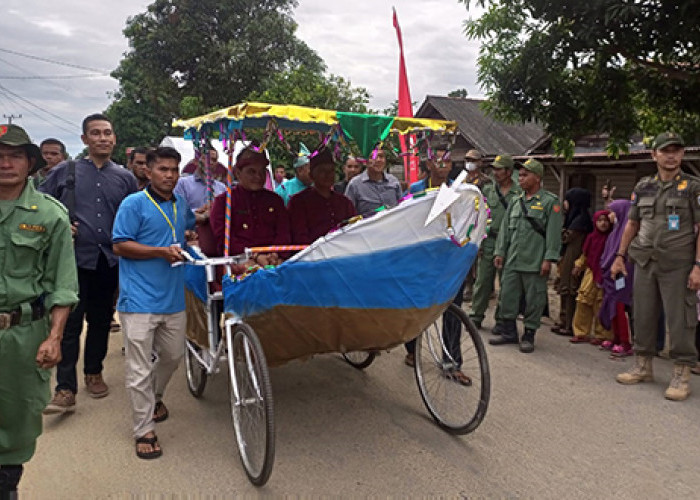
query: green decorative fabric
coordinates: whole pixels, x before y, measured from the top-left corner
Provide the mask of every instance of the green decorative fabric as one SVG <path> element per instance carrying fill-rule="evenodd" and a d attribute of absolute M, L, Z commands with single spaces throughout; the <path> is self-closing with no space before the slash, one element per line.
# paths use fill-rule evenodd
<path fill-rule="evenodd" d="M 394 121 L 394 117 L 342 112 L 337 112 L 336 115 L 341 126 L 346 135 L 357 144 L 364 158 L 369 158 L 373 150 L 377 144 L 385 139 L 389 134 Z"/>

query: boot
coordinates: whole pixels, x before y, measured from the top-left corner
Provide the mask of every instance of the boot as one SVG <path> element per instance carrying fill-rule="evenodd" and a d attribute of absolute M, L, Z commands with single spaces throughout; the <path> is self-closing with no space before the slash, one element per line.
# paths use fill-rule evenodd
<path fill-rule="evenodd" d="M 621 373 L 616 376 L 617 382 L 627 385 L 637 384 L 637 383 L 642 382 L 653 381 L 652 356 L 645 356 L 637 355 L 635 358 L 635 365 L 627 372 Z"/>
<path fill-rule="evenodd" d="M 534 350 L 534 339 L 536 331 L 535 329 L 526 328 L 523 335 L 519 345 L 519 350 L 524 353 L 532 353 Z"/>
<path fill-rule="evenodd" d="M 502 332 L 500 336 L 489 340 L 489 344 L 493 345 L 516 344 L 518 343 L 518 336 L 516 324 L 515 320 L 505 320 L 501 322 L 502 328 Z"/>
<path fill-rule="evenodd" d="M 689 379 L 690 381 L 690 365 L 676 364 L 674 366 L 673 375 L 668 388 L 665 392 L 665 398 L 674 401 L 682 401 L 688 398 L 690 394 Z"/>
<path fill-rule="evenodd" d="M 563 301 L 565 304 L 565 318 L 564 325 L 562 329 L 562 334 L 568 336 L 573 336 L 573 332 L 572 325 L 576 307 L 576 295 L 567 295 L 562 297 Z"/>
<path fill-rule="evenodd" d="M 491 331 L 492 334 L 497 335 L 502 335 L 505 331 L 505 327 L 503 322 L 501 321 L 497 321 L 495 325 Z"/>

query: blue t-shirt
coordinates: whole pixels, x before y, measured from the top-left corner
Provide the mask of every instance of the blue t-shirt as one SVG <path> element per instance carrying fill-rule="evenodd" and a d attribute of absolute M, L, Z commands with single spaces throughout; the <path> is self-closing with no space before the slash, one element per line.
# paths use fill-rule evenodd
<path fill-rule="evenodd" d="M 441 186 L 431 186 L 429 180 L 429 176 L 423 179 L 415 182 L 410 185 L 408 191 L 404 195 L 408 194 L 412 194 L 419 193 L 428 189 L 431 187 L 435 187 L 439 188 Z M 452 180 L 448 178 L 446 182 L 449 187 L 452 183 Z"/>
<path fill-rule="evenodd" d="M 117 308 L 120 312 L 133 313 L 172 314 L 185 310 L 184 285 L 184 266 L 172 267 L 164 258 L 138 259 L 119 257 L 119 284 L 120 292 Z M 185 246 L 185 230 L 194 227 L 195 221 L 194 215 L 184 200 L 176 195 L 170 200 L 164 200 L 148 189 L 128 196 L 121 204 L 116 215 L 113 228 L 113 242 L 134 241 L 148 246 L 167 247 L 174 243 L 172 229 L 164 217 L 147 195 L 149 193 L 174 226 L 177 242 Z M 175 204 L 177 204 L 177 217 L 175 217 Z"/>

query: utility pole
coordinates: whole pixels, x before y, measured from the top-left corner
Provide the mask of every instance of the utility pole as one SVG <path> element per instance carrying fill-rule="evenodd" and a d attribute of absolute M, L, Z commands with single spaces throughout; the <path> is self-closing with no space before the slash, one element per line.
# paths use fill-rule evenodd
<path fill-rule="evenodd" d="M 19 119 L 23 118 L 22 117 L 22 114 L 16 115 L 12 114 L 8 115 L 10 116 L 3 114 L 3 117 L 7 119 L 9 125 L 12 125 L 12 120 L 16 118 Z"/>

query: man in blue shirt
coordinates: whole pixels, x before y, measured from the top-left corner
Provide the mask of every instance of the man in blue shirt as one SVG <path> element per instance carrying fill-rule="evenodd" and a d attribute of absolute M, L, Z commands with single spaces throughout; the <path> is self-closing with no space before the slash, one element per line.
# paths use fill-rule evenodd
<path fill-rule="evenodd" d="M 295 177 L 285 181 L 275 189 L 275 193 L 282 197 L 285 205 L 288 205 L 290 197 L 304 190 L 312 184 L 310 172 L 310 153 L 307 147 L 302 142 L 300 145 L 300 152 L 294 162 Z"/>
<path fill-rule="evenodd" d="M 172 148 L 162 147 L 148 153 L 147 161 L 150 184 L 146 189 L 126 198 L 118 210 L 113 229 L 114 253 L 120 256 L 120 294 L 117 306 L 124 334 L 126 363 L 126 386 L 131 400 L 137 457 L 145 459 L 158 458 L 162 453 L 155 432 L 155 424 L 168 418 L 168 411 L 162 401 L 164 391 L 184 352 L 186 320 L 184 290 L 184 269 L 179 263 L 184 260 L 182 252 L 195 221 L 193 214 L 183 199 L 173 193 L 179 176 L 180 154 Z"/>

